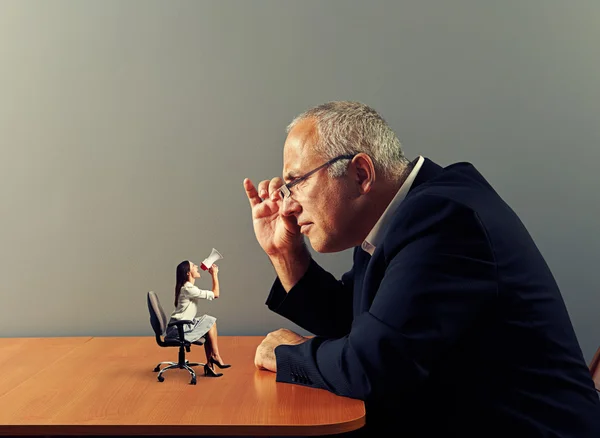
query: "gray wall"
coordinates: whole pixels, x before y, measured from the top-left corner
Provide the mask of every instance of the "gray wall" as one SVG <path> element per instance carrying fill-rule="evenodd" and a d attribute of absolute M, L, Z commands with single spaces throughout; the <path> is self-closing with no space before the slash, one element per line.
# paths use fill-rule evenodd
<path fill-rule="evenodd" d="M 587 360 L 600 343 L 598 264 L 600 260 L 598 177 L 600 130 L 600 61 L 598 55 L 600 2 L 594 1 L 321 1 L 21 1 L 0 2 L 0 196 L 2 208 L 0 232 L 0 336 L 151 335 L 145 299 L 147 290 L 157 291 L 167 311 L 171 312 L 175 265 L 186 257 L 200 262 L 214 246 L 226 257 L 221 263 L 222 298 L 206 303 L 203 310 L 218 317 L 220 334 L 262 334 L 279 327 L 297 328 L 269 311 L 264 304 L 273 276 L 272 268 L 253 237 L 249 207 L 242 188 L 242 178 L 261 179 L 281 174 L 284 127 L 295 115 L 310 106 L 333 99 L 356 99 L 376 107 L 396 130 L 409 156 L 423 154 L 445 165 L 455 161 L 472 161 L 522 217 L 549 263 L 561 287 Z M 316 255 L 318 261 L 339 275 L 350 265 L 350 251 L 335 255 Z M 200 287 L 211 287 L 208 274 L 199 280 Z"/>

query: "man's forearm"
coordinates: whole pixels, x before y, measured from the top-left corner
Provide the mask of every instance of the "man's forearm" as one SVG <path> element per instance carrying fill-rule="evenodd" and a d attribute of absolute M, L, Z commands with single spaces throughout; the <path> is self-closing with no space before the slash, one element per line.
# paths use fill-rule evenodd
<path fill-rule="evenodd" d="M 304 275 L 308 269 L 311 261 L 311 256 L 305 245 L 303 245 L 296 250 L 289 253 L 270 257 L 271 262 L 283 287 L 287 293 Z"/>

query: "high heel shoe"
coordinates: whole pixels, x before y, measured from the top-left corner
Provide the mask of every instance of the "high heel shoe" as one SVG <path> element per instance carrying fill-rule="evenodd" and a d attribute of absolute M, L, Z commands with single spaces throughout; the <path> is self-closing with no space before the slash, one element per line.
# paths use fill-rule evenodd
<path fill-rule="evenodd" d="M 211 368 L 210 368 L 208 364 L 205 364 L 204 367 L 204 375 L 208 377 L 219 377 L 223 375 L 222 373 L 217 373 Z"/>
<path fill-rule="evenodd" d="M 221 369 L 228 368 L 232 366 L 229 364 L 222 364 L 214 359 L 212 357 L 210 360 L 211 363 L 216 365 L 217 366 Z"/>

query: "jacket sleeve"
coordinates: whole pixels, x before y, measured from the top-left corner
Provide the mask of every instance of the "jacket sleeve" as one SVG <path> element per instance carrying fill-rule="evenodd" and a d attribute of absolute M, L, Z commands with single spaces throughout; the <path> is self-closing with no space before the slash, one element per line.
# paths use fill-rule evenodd
<path fill-rule="evenodd" d="M 343 336 L 349 333 L 352 321 L 353 277 L 353 270 L 345 273 L 339 281 L 312 259 L 308 269 L 302 278 L 291 290 L 286 293 L 278 278 L 275 281 L 266 302 L 269 309 L 288 319 L 308 331 L 316 335 L 335 338 Z"/>
<path fill-rule="evenodd" d="M 377 398 L 383 394 L 412 389 L 424 381 L 440 357 L 467 332 L 475 329 L 472 324 L 493 302 L 497 294 L 496 266 L 486 234 L 476 214 L 471 210 L 450 200 L 429 195 L 427 201 L 403 206 L 403 218 L 389 229 L 383 242 L 386 267 L 370 309 L 356 318 L 348 335 L 338 339 L 315 337 L 300 345 L 281 345 L 275 349 L 277 364 L 277 381 L 326 389 L 338 395 L 365 400 Z"/>

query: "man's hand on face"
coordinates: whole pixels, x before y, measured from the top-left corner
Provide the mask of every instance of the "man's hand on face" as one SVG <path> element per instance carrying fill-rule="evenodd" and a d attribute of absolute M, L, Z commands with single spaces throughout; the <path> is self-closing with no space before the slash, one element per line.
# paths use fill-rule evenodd
<path fill-rule="evenodd" d="M 254 230 L 257 240 L 268 256 L 285 255 L 302 246 L 304 241 L 295 217 L 291 215 L 282 214 L 283 210 L 283 201 L 279 189 L 284 183 L 281 178 L 277 177 L 270 180 L 263 180 L 259 184 L 257 189 L 249 178 L 244 179 L 244 187 L 251 206 Z"/>
<path fill-rule="evenodd" d="M 254 362 L 256 367 L 260 369 L 265 369 L 269 371 L 276 372 L 277 368 L 275 353 L 274 351 L 277 346 L 282 345 L 297 345 L 302 343 L 309 339 L 290 330 L 282 328 L 268 334 L 257 348 Z"/>

